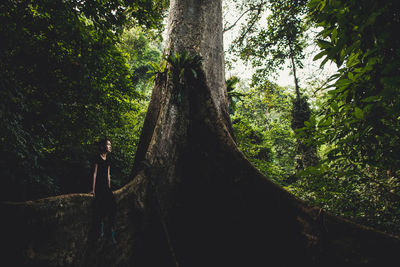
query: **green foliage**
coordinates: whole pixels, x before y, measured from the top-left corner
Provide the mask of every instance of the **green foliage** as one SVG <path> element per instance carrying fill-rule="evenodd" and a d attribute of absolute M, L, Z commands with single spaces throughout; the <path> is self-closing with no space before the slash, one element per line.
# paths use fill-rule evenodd
<path fill-rule="evenodd" d="M 295 83 L 296 97 L 293 102 L 292 115 L 292 126 L 294 130 L 304 127 L 304 122 L 309 120 L 310 116 L 310 110 L 309 105 L 301 95 L 296 70 L 303 67 L 304 52 L 306 44 L 306 38 L 305 34 L 307 27 L 304 18 L 307 11 L 306 1 L 297 1 L 290 0 L 286 1 L 249 1 L 246 5 L 258 12 L 253 18 L 254 22 L 258 21 L 260 25 L 256 27 L 252 24 L 247 24 L 242 28 L 239 36 L 235 41 L 231 50 L 242 59 L 251 62 L 253 66 L 257 68 L 256 72 L 253 76 L 253 86 L 261 85 L 284 67 L 289 59 L 292 69 Z M 316 146 L 308 144 L 298 136 L 297 145 L 297 168 L 302 170 L 304 166 L 313 165 L 317 160 L 316 155 Z M 263 21 L 261 14 L 268 11 L 270 12 L 265 21 Z"/>
<path fill-rule="evenodd" d="M 278 127 L 274 125 L 271 119 L 259 112 L 254 106 L 258 99 L 251 93 L 238 102 L 234 116 L 242 125 L 233 126 L 240 132 L 238 142 L 248 147 L 242 148 L 252 161 L 256 147 L 244 139 L 245 134 L 253 135 L 251 131 L 261 131 L 255 125 L 268 125 L 269 129 L 264 132 L 269 134 L 271 130 L 280 130 L 282 140 L 294 140 L 282 136 L 289 136 L 283 128 L 291 125 L 296 132 L 297 144 L 297 160 L 303 160 L 309 151 L 314 155 L 317 148 L 320 161 L 311 160 L 287 188 L 298 196 L 335 213 L 350 217 L 357 221 L 391 233 L 400 234 L 400 182 L 399 178 L 400 152 L 400 103 L 399 99 L 400 87 L 399 71 L 400 59 L 400 42 L 395 38 L 400 22 L 398 9 L 395 1 L 352 0 L 348 1 L 313 0 L 309 1 L 264 1 L 252 0 L 241 3 L 248 15 L 247 20 L 236 41 L 235 51 L 243 60 L 250 60 L 253 65 L 258 68 L 252 86 L 260 89 L 268 78 L 285 64 L 285 58 L 296 55 L 292 65 L 301 67 L 301 52 L 304 47 L 304 14 L 309 13 L 309 23 L 315 23 L 319 32 L 316 42 L 321 50 L 314 59 L 322 59 L 321 67 L 329 61 L 335 62 L 340 70 L 328 80 L 326 88 L 319 88 L 314 104 L 316 111 L 312 112 L 307 102 L 298 90 L 293 102 L 292 116 L 276 113 L 280 121 Z M 267 8 L 272 11 L 266 22 L 257 24 Z M 295 49 L 299 54 L 289 50 L 295 37 L 298 44 Z M 293 172 L 293 153 L 287 164 L 281 164 L 278 166 L 290 166 Z M 272 142 L 273 159 L 280 158 L 275 154 L 278 146 Z M 250 107 L 253 118 L 246 114 L 245 110 Z M 281 116 L 294 119 L 283 121 Z M 285 185 L 285 180 L 278 180 L 280 184 Z M 252 98 L 251 103 L 246 103 L 247 98 Z M 265 139 L 271 142 L 272 135 Z M 296 145 L 291 145 L 292 153 Z"/>
<path fill-rule="evenodd" d="M 400 122 L 399 118 L 400 110 L 400 82 L 398 69 L 400 62 L 400 43 L 397 38 L 392 38 L 397 34 L 399 22 L 398 10 L 394 1 L 334 1 L 312 0 L 309 5 L 311 11 L 310 16 L 321 28 L 317 42 L 322 51 L 314 59 L 324 58 L 322 65 L 330 60 L 336 63 L 339 68 L 338 72 L 332 76 L 321 100 L 320 110 L 315 119 L 308 122 L 308 127 L 316 127 L 316 134 L 308 142 L 314 142 L 320 146 L 320 154 L 323 159 L 319 165 L 305 171 L 302 176 L 307 178 L 301 180 L 294 191 L 328 209 L 341 214 L 354 217 L 360 221 L 389 232 L 400 233 L 399 223 L 400 219 L 399 162 L 400 145 L 399 140 Z"/>
<path fill-rule="evenodd" d="M 292 120 L 291 125 L 292 129 L 297 130 L 302 128 L 305 127 L 305 122 L 309 123 L 308 121 L 310 120 L 311 114 L 311 110 L 309 106 L 307 97 L 305 96 L 300 96 L 302 97 L 298 98 L 297 97 L 293 99 Z"/>
<path fill-rule="evenodd" d="M 132 73 L 124 55 L 117 45 L 118 37 L 113 31 L 122 26 L 122 20 L 114 18 L 121 13 L 107 14 L 104 3 L 96 1 L 73 2 L 55 1 L 9 1 L 0 3 L 0 37 L 2 41 L 0 50 L 1 100 L 0 112 L 2 119 L 0 127 L 1 153 L 5 156 L 0 160 L 1 176 L 6 178 L 1 190 L 1 199 L 18 200 L 41 197 L 64 192 L 89 191 L 90 158 L 97 152 L 94 144 L 96 140 L 107 135 L 122 141 L 117 135 L 128 123 L 125 115 L 133 111 L 133 102 L 140 101 L 132 77 Z M 127 173 L 125 165 L 121 171 L 118 166 L 114 173 L 116 180 L 124 178 L 121 173 Z M 121 165 L 119 160 L 130 154 L 124 155 L 115 150 L 116 166 Z"/>
<path fill-rule="evenodd" d="M 236 108 L 231 115 L 235 136 L 240 149 L 253 164 L 266 175 L 278 183 L 283 184 L 288 183 L 287 178 L 293 174 L 294 170 L 295 145 L 294 133 L 290 127 L 291 115 L 290 117 L 291 96 L 287 89 L 266 82 L 263 86 L 246 90 L 238 88 L 239 93 L 243 93 L 241 97 L 236 103 Z"/>
<path fill-rule="evenodd" d="M 241 81 L 240 80 L 237 76 L 232 76 L 226 80 L 226 87 L 228 95 L 229 110 L 232 115 L 235 112 L 236 108 L 236 103 L 242 99 L 240 98 L 246 95 L 243 93 L 238 92 L 236 89 L 237 84 Z"/>
<path fill-rule="evenodd" d="M 250 17 L 251 22 L 244 25 L 241 29 L 238 37 L 234 41 L 230 50 L 242 59 L 251 62 L 253 66 L 257 68 L 256 75 L 261 82 L 275 74 L 284 67 L 288 59 L 292 60 L 291 64 L 296 66 L 302 68 L 302 59 L 304 59 L 304 50 L 306 43 L 305 31 L 307 27 L 303 20 L 307 10 L 306 1 L 300 1 L 287 0 L 283 1 L 247 1 L 244 5 L 253 13 Z M 263 16 L 268 10 L 269 14 L 264 22 Z"/>
<path fill-rule="evenodd" d="M 137 90 L 145 94 L 150 94 L 152 83 L 146 82 L 151 80 L 155 73 L 154 67 L 159 65 L 153 62 L 160 62 L 161 56 L 161 42 L 158 38 L 150 39 L 149 38 L 154 32 L 147 30 L 143 30 L 137 27 L 133 27 L 124 31 L 121 36 L 121 41 L 119 44 L 119 48 L 123 51 L 130 69 L 132 82 Z M 149 66 L 148 62 L 152 62 Z"/>
<path fill-rule="evenodd" d="M 336 157 L 346 157 L 351 161 L 390 170 L 399 165 L 399 156 L 400 150 L 399 139 L 400 123 L 399 119 L 400 109 L 400 102 L 397 97 L 400 91 L 400 81 L 397 69 L 399 65 L 400 56 L 399 41 L 391 36 L 397 32 L 395 24 L 398 19 L 392 3 L 377 3 L 373 1 L 364 1 L 361 6 L 357 1 L 328 3 L 312 1 L 309 6 L 314 7 L 313 16 L 317 23 L 325 28 L 320 33 L 320 38 L 327 39 L 323 42 L 319 42 L 326 59 L 334 61 L 340 68 L 337 75 L 332 78 L 333 82 L 329 88 L 329 95 L 326 101 L 326 106 L 323 111 L 324 121 L 332 122 L 332 125 L 326 126 L 326 141 L 337 143 L 337 150 L 330 153 Z M 350 147 L 357 147 L 356 151 Z"/>
<path fill-rule="evenodd" d="M 202 70 L 200 69 L 201 65 L 202 57 L 197 53 L 189 55 L 189 54 L 186 50 L 182 54 L 178 53 L 174 53 L 174 51 L 170 51 L 169 55 L 164 60 L 168 63 L 161 62 L 159 69 L 162 71 L 164 67 L 167 74 L 173 86 L 173 98 L 176 104 L 181 104 L 183 100 L 183 95 L 187 93 L 184 91 L 191 87 L 189 85 L 195 85 L 199 75 Z M 166 69 L 163 65 L 167 64 Z"/>
<path fill-rule="evenodd" d="M 267 141 L 265 133 L 261 129 L 257 127 L 253 124 L 246 118 L 242 118 L 238 117 L 233 117 L 233 125 L 235 136 L 237 140 L 240 149 L 246 156 L 258 169 L 264 173 L 268 173 L 269 169 L 272 167 L 273 155 L 271 144 Z"/>
<path fill-rule="evenodd" d="M 131 101 L 130 104 L 130 110 L 127 110 L 125 113 L 121 114 L 122 126 L 114 129 L 110 129 L 108 136 L 112 139 L 113 145 L 113 150 L 111 154 L 113 162 L 112 178 L 113 188 L 120 188 L 131 180 L 131 172 L 137 148 L 139 142 L 140 134 L 147 110 L 149 99 L 142 99 L 138 98 Z"/>
<path fill-rule="evenodd" d="M 324 209 L 332 212 L 352 219 L 363 224 L 372 226 L 383 231 L 394 234 L 399 234 L 400 213 L 399 206 L 400 197 L 398 193 L 400 188 L 400 184 L 397 178 L 399 173 L 392 174 L 381 172 L 377 169 L 367 168 L 353 168 L 353 171 L 343 171 L 347 166 L 343 167 L 335 161 L 325 161 L 316 166 L 310 167 L 299 174 L 300 179 L 295 184 L 291 184 L 287 189 L 298 196 Z"/>
<path fill-rule="evenodd" d="M 167 58 L 167 62 L 171 65 L 171 70 L 169 73 L 170 76 L 174 81 L 181 82 L 184 77 L 188 75 L 196 79 L 197 79 L 200 66 L 201 66 L 202 57 L 197 54 L 188 55 L 190 54 L 185 50 L 182 54 L 171 52 Z"/>
<path fill-rule="evenodd" d="M 296 170 L 302 170 L 305 168 L 318 164 L 317 149 L 316 143 L 312 140 L 315 133 L 315 119 L 312 115 L 312 112 L 309 105 L 307 96 L 300 95 L 293 99 L 292 103 L 292 108 L 291 115 L 292 113 L 291 128 L 297 133 L 296 136 L 297 141 L 296 148 Z"/>
<path fill-rule="evenodd" d="M 68 3 L 69 8 L 76 11 L 80 14 L 89 19 L 96 28 L 108 33 L 112 35 L 116 33 L 122 33 L 124 26 L 129 23 L 132 26 L 141 25 L 148 29 L 157 29 L 162 28 L 162 22 L 165 15 L 165 11 L 169 5 L 169 0 L 141 0 L 137 1 L 127 0 L 110 0 L 106 1 L 90 0 L 86 1 L 74 0 L 70 0 Z M 41 6 L 46 7 L 51 0 L 43 0 L 39 1 L 35 1 Z M 54 2 L 60 2 L 58 0 Z"/>
<path fill-rule="evenodd" d="M 160 62 L 162 63 L 157 64 L 157 63 L 153 61 L 148 63 L 149 65 L 149 70 L 146 72 L 151 75 L 149 81 L 152 82 L 159 76 L 166 72 L 167 61 L 165 60 L 164 60 Z"/>

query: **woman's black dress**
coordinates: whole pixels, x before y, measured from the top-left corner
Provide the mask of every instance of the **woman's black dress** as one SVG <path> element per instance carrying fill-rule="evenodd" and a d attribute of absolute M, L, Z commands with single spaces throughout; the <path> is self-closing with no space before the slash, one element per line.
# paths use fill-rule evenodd
<path fill-rule="evenodd" d="M 111 189 L 108 185 L 108 169 L 111 164 L 108 157 L 105 161 L 99 154 L 93 163 L 97 165 L 97 172 L 95 184 L 95 195 L 94 202 L 96 214 L 100 220 L 106 217 L 109 217 L 111 226 L 113 225 L 115 220 L 116 208 L 116 204 L 114 196 Z"/>

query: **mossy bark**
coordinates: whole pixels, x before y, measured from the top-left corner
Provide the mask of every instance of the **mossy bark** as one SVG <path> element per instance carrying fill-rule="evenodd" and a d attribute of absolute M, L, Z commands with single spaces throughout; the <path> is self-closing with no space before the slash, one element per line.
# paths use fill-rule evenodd
<path fill-rule="evenodd" d="M 162 74 L 157 78 L 134 164 L 132 182 L 115 192 L 118 207 L 117 214 L 117 244 L 113 245 L 109 240 L 98 241 L 92 233 L 96 232 L 92 218 L 92 196 L 85 194 L 68 195 L 20 203 L 1 203 L 2 221 L 1 233 L 2 243 L 7 245 L 2 259 L 10 261 L 15 266 L 220 266 L 295 266 L 303 264 L 318 266 L 388 265 L 390 261 L 397 260 L 396 252 L 400 249 L 399 239 L 367 229 L 308 206 L 275 184 L 253 167 L 239 150 L 232 135 L 227 109 L 223 65 L 221 1 L 211 0 L 171 0 L 168 48 L 176 53 L 198 53 L 203 57 L 202 66 L 196 69 L 197 75 L 183 75 L 177 83 L 169 74 Z"/>

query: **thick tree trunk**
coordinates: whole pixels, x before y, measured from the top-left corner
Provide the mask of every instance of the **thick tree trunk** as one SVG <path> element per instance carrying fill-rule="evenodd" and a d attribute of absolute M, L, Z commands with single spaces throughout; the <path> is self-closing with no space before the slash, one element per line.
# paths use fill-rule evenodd
<path fill-rule="evenodd" d="M 160 75 L 157 79 L 142 134 L 134 166 L 132 182 L 116 192 L 118 206 L 117 227 L 118 245 L 113 245 L 108 241 L 97 242 L 90 234 L 95 230 L 91 220 L 92 198 L 88 195 L 69 195 L 21 203 L 1 203 L 4 225 L 1 230 L 3 244 L 7 244 L 3 259 L 11 260 L 17 266 L 127 266 L 292 266 L 304 264 L 319 266 L 351 266 L 362 263 L 384 265 L 397 258 L 395 253 L 400 249 L 399 240 L 364 228 L 309 207 L 273 183 L 252 166 L 238 149 L 233 138 L 228 115 L 224 79 L 221 12 L 221 0 L 171 0 L 168 48 L 176 53 L 197 52 L 204 58 L 197 76 L 185 75 L 177 81 L 170 75 Z M 169 69 L 173 74 L 173 65 Z"/>

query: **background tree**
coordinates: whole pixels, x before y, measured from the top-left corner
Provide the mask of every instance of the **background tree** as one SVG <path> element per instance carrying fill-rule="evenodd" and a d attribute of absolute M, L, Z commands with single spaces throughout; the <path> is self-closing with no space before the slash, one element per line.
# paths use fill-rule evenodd
<path fill-rule="evenodd" d="M 287 185 L 287 178 L 294 174 L 295 168 L 296 142 L 295 135 L 291 127 L 291 116 L 290 111 L 292 107 L 293 92 L 289 88 L 284 88 L 269 82 L 264 82 L 266 83 L 254 88 L 248 88 L 243 84 L 235 90 L 242 95 L 236 102 L 234 112 L 231 116 L 234 132 L 239 148 L 254 165 L 267 176 L 282 185 Z"/>
<path fill-rule="evenodd" d="M 310 120 L 311 110 L 307 99 L 300 91 L 298 69 L 303 67 L 303 62 L 307 38 L 306 33 L 308 24 L 306 23 L 304 18 L 307 13 L 307 1 L 250 1 L 242 4 L 241 10 L 244 10 L 243 14 L 248 12 L 247 19 L 249 23 L 242 25 L 238 37 L 234 40 L 231 51 L 245 61 L 251 62 L 252 66 L 256 68 L 254 82 L 256 86 L 262 85 L 266 80 L 271 78 L 289 62 L 290 64 L 294 81 L 295 95 L 292 106 L 292 129 L 295 130 L 305 127 L 304 122 Z M 297 145 L 296 149 L 297 159 L 297 164 L 296 168 L 299 170 L 316 164 L 318 160 L 315 146 L 297 136 Z M 312 131 L 308 133 L 312 136 Z"/>

